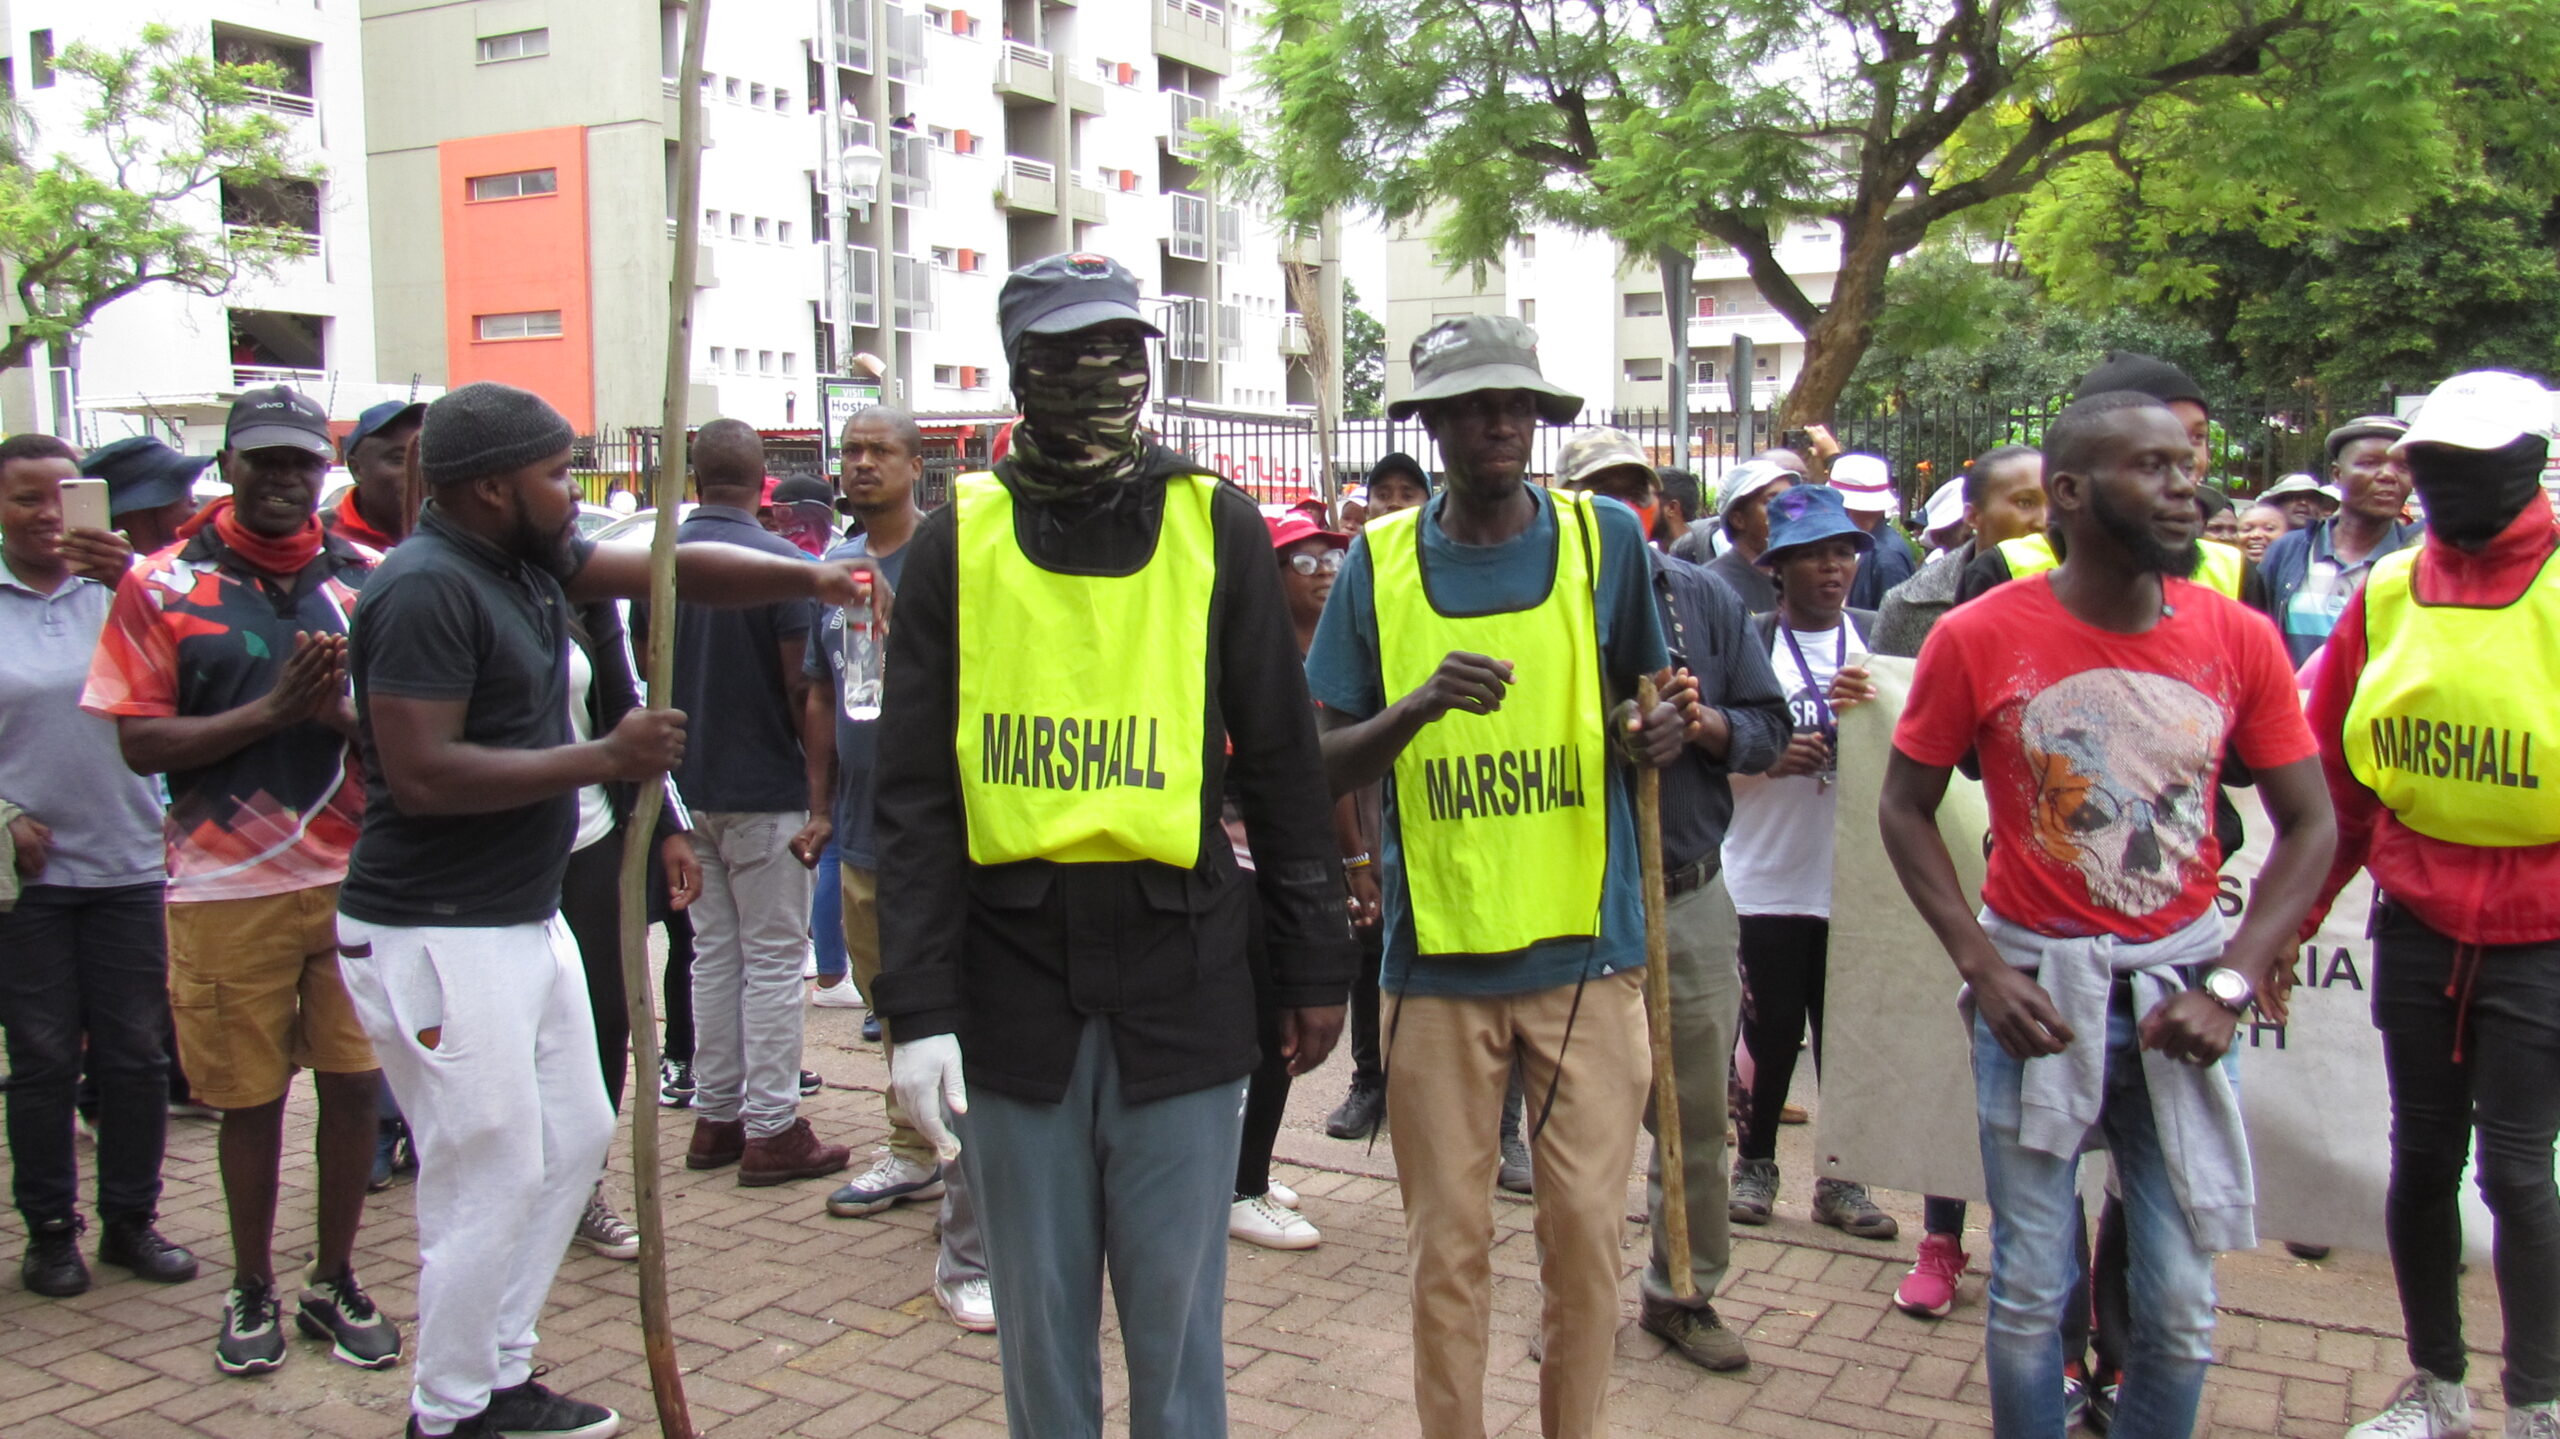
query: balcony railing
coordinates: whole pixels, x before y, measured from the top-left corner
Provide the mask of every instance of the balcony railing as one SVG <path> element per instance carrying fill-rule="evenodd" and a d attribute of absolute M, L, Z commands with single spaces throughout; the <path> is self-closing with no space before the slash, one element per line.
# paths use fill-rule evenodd
<path fill-rule="evenodd" d="M 1194 120 L 1220 120 L 1225 118 L 1227 111 L 1216 102 L 1180 91 L 1168 91 L 1169 112 L 1166 144 L 1169 151 L 1178 157 L 1192 157 L 1205 149 L 1206 141 L 1190 129 Z"/>
<path fill-rule="evenodd" d="M 1005 171 L 1000 182 L 1004 206 L 1009 211 L 1055 215 L 1058 210 L 1059 202 L 1056 167 L 1045 162 L 1023 157 L 1008 156 Z"/>
<path fill-rule="evenodd" d="M 314 387 L 325 383 L 328 377 L 327 370 L 235 364 L 231 370 L 234 387 L 242 389 L 273 385 L 285 385 L 300 388 Z"/>
<path fill-rule="evenodd" d="M 1217 257 L 1221 263 L 1237 261 L 1241 252 L 1242 213 L 1239 208 L 1230 206 L 1216 206 L 1215 211 Z"/>
<path fill-rule="evenodd" d="M 1284 357 L 1303 357 L 1312 354 L 1312 340 L 1304 315 L 1289 314 L 1282 317 L 1278 345 L 1279 353 Z"/>
<path fill-rule="evenodd" d="M 846 252 L 846 291 L 849 325 L 857 329 L 876 328 L 880 323 L 879 296 L 879 257 L 876 248 L 865 246 L 848 246 Z"/>
<path fill-rule="evenodd" d="M 1171 303 L 1164 353 L 1167 360 L 1202 364 L 1209 359 L 1209 302 L 1204 299 L 1181 296 L 1167 296 Z"/>
<path fill-rule="evenodd" d="M 830 0 L 833 52 L 837 65 L 867 73 L 872 65 L 870 24 L 871 0 Z"/>
<path fill-rule="evenodd" d="M 886 11 L 886 50 L 888 74 L 892 80 L 911 80 L 922 75 L 926 67 L 923 37 L 927 28 L 922 14 L 893 6 Z"/>
<path fill-rule="evenodd" d="M 1017 42 L 1006 42 L 997 58 L 992 87 L 997 93 L 1012 99 L 1034 102 L 1054 102 L 1058 97 L 1058 81 L 1053 58 L 1049 52 Z"/>
<path fill-rule="evenodd" d="M 1226 12 L 1221 7 L 1198 0 L 1161 0 L 1153 14 L 1151 29 L 1154 48 L 1159 55 L 1222 75 L 1227 73 L 1232 63 Z"/>
<path fill-rule="evenodd" d="M 1069 200 L 1072 220 L 1100 224 L 1108 219 L 1108 203 L 1105 191 L 1078 177 L 1069 187 Z"/>
<path fill-rule="evenodd" d="M 245 86 L 248 103 L 281 115 L 308 117 L 316 114 L 316 103 L 312 96 L 255 86 Z"/>
<path fill-rule="evenodd" d="M 930 171 L 932 150 L 929 137 L 921 133 L 892 130 L 889 134 L 890 199 L 896 205 L 922 206 L 931 203 L 932 191 Z"/>
<path fill-rule="evenodd" d="M 929 257 L 895 256 L 893 271 L 895 282 L 892 300 L 893 322 L 899 330 L 930 329 L 935 317 L 935 277 Z"/>
<path fill-rule="evenodd" d="M 1721 411 L 1731 408 L 1732 389 L 1724 379 L 1690 384 L 1687 393 L 1688 407 L 1694 411 Z M 1752 386 L 1751 405 L 1755 409 L 1768 407 L 1782 401 L 1788 388 L 1785 381 L 1763 377 Z"/>

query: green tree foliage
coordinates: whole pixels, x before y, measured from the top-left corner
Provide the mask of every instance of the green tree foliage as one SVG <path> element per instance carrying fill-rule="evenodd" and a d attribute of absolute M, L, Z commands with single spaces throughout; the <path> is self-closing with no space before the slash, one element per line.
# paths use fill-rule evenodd
<path fill-rule="evenodd" d="M 294 158 L 288 124 L 258 102 L 258 90 L 280 88 L 285 76 L 273 64 L 218 61 L 203 40 L 163 25 L 149 25 L 125 48 L 69 45 L 53 62 L 61 82 L 92 90 L 75 147 L 46 152 L 43 136 L 0 148 L 0 269 L 14 298 L 0 337 L 0 371 L 19 366 L 48 343 L 76 337 L 103 307 L 151 285 L 166 284 L 212 296 L 311 248 L 302 231 L 265 222 L 225 225 L 219 199 L 226 182 L 241 196 L 275 192 L 282 183 L 315 181 L 319 170 Z"/>
<path fill-rule="evenodd" d="M 1438 251 L 1455 265 L 1484 264 L 1533 220 L 1612 235 L 1633 256 L 1714 240 L 1739 252 L 1761 294 L 1807 337 L 1806 363 L 1785 408 L 1788 424 L 1827 417 L 1875 336 L 1892 263 L 1957 225 L 1997 234 L 2038 194 L 2044 261 L 2058 270 L 2163 263 L 2133 246 L 2246 217 L 2267 236 L 2404 214 L 2463 151 L 2451 108 L 2482 109 L 2451 77 L 2486 77 L 2525 95 L 2560 43 L 2560 0 L 2082 0 L 2075 4 L 1874 0 L 1273 0 L 1260 76 L 1277 104 L 1277 132 L 1252 143 L 1230 129 L 1213 146 L 1219 169 L 1265 183 L 1301 218 L 1338 205 L 1370 208 L 1395 221 L 1430 217 Z M 1836 250 L 1814 266 L 1788 238 L 1789 223 L 1810 220 L 1836 232 Z M 2521 101 L 2495 113 L 2510 141 L 2550 122 Z M 1834 273 L 1827 296 L 1801 277 Z"/>
<path fill-rule="evenodd" d="M 1385 371 L 1385 332 L 1383 324 L 1360 305 L 1357 289 L 1346 277 L 1343 283 L 1343 401 L 1346 418 L 1373 419 L 1383 414 L 1382 401 Z"/>

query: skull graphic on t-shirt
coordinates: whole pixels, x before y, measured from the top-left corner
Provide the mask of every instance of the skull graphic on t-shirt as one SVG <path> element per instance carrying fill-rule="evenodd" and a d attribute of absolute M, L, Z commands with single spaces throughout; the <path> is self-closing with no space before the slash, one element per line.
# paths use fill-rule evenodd
<path fill-rule="evenodd" d="M 2036 695 L 2024 708 L 2020 739 L 2038 789 L 2033 798 L 2034 833 L 2044 853 L 2082 873 L 2091 902 L 2137 919 L 2158 911 L 2180 896 L 2189 866 L 2199 863 L 2211 826 L 2212 788 L 2225 729 L 2225 714 L 2204 693 L 2170 675 L 2110 668 L 2075 673 Z"/>

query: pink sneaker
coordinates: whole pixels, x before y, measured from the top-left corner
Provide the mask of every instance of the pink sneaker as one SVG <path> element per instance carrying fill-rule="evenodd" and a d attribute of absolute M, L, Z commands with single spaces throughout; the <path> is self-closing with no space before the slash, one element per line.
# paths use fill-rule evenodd
<path fill-rule="evenodd" d="M 1926 1319 L 1944 1318 L 1956 1305 L 1960 1280 L 1968 1259 L 1955 1235 L 1927 1234 L 1919 1247 L 1916 1263 L 1898 1287 L 1893 1298 L 1896 1306 L 1905 1312 Z"/>

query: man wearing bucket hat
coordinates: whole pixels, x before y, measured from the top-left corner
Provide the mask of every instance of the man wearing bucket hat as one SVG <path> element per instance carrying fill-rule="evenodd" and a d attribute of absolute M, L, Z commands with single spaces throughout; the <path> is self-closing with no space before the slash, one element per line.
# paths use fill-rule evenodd
<path fill-rule="evenodd" d="M 1729 930 L 1716 915 L 1720 850 L 1735 808 L 1729 775 L 1758 773 L 1779 760 L 1789 728 L 1785 702 L 1763 646 L 1737 597 L 1698 566 L 1649 550 L 1650 576 L 1660 622 L 1671 643 L 1673 670 L 1664 687 L 1690 716 L 1689 745 L 1661 779 L 1661 818 L 1673 1045 L 1678 1056 L 1682 1154 L 1694 1298 L 1675 1297 L 1663 1224 L 1662 1148 L 1657 1141 L 1648 1164 L 1651 1255 L 1641 1277 L 1640 1325 L 1704 1368 L 1730 1371 L 1748 1364 L 1740 1335 L 1723 1323 L 1710 1302 L 1729 1272 L 1731 1250 L 1725 1155 L 1726 1063 L 1734 1048 L 1742 991 Z M 1578 435 L 1558 456 L 1558 476 L 1567 487 L 1616 499 L 1645 515 L 1658 477 L 1643 450 L 1625 432 L 1601 427 Z"/>
<path fill-rule="evenodd" d="M 81 463 L 81 474 L 107 480 L 112 522 L 130 538 L 135 556 L 148 556 L 176 542 L 176 531 L 198 509 L 192 489 L 214 457 L 183 454 L 154 437 L 138 436 L 112 442 L 89 453 Z"/>
<path fill-rule="evenodd" d="M 2273 504 L 2284 512 L 2292 530 L 2300 530 L 2334 513 L 2338 507 L 2338 497 L 2331 495 L 2314 475 L 2299 472 L 2286 475 L 2258 496 L 2259 502 Z"/>
<path fill-rule="evenodd" d="M 2412 492 L 2406 459 L 2394 448 L 2409 426 L 2395 416 L 2375 415 L 2356 419 L 2330 432 L 2325 443 L 2332 481 L 2344 497 L 2335 514 L 2286 533 L 2268 546 L 2258 565 L 2268 587 L 2268 610 L 2286 639 L 2289 657 L 2299 669 L 2325 643 L 2350 597 L 2362 588 L 2380 558 L 2419 541 L 2421 526 L 2401 523 L 2401 510 Z"/>
<path fill-rule="evenodd" d="M 1874 541 L 1872 550 L 1860 561 L 1859 571 L 1847 598 L 1852 607 L 1873 611 L 1887 591 L 1918 571 L 1919 558 L 1893 518 L 1897 498 L 1886 461 L 1874 455 L 1854 453 L 1837 456 L 1830 464 L 1829 486 L 1839 493 L 1850 519 Z"/>
<path fill-rule="evenodd" d="M 1370 522 L 1341 571 L 1307 663 L 1322 714 L 1326 773 L 1337 794 L 1392 775 L 1383 822 L 1387 1103 L 1412 1256 L 1415 1379 L 1421 1432 L 1432 1439 L 1482 1435 L 1498 1117 L 1514 1060 L 1523 1069 L 1536 1174 L 1543 1298 L 1540 1418 L 1549 1436 L 1602 1434 L 1614 1344 L 1623 1177 L 1632 1163 L 1649 1078 L 1641 997 L 1643 902 L 1626 761 L 1667 768 L 1683 752 L 1684 720 L 1672 703 L 1638 716 L 1628 696 L 1669 661 L 1648 584 L 1645 537 L 1625 507 L 1526 483 L 1538 424 L 1571 421 L 1582 402 L 1540 374 L 1533 330 L 1509 316 L 1469 316 L 1434 325 L 1413 344 L 1414 393 L 1390 403 L 1392 419 L 1419 417 L 1439 448 L 1444 490 L 1421 508 Z"/>
<path fill-rule="evenodd" d="M 2472 1431 L 2458 1281 L 2463 1248 L 2457 1193 L 2477 1136 L 2480 1187 L 2496 1222 L 2493 1250 L 2504 1324 L 2506 1436 L 2560 1436 L 2560 1198 L 2555 1198 L 2553 1133 L 2560 1124 L 2560 782 L 2550 758 L 2560 727 L 2560 608 L 2554 526 L 2537 486 L 2554 432 L 2554 395 L 2526 376 L 2486 370 L 2457 376 L 2436 388 L 2395 443 L 2428 516 L 2421 542 L 2384 556 L 2342 613 L 2317 668 L 2308 704 L 2341 834 L 2320 909 L 2361 866 L 2385 897 L 2377 922 L 2373 1008 L 2391 1084 L 2393 1157 L 2386 1220 L 2414 1375 L 2383 1413 L 2349 1431 L 2357 1439 L 2438 1439 Z"/>
<path fill-rule="evenodd" d="M 1726 473 L 1719 493 L 1718 522 L 1727 546 L 1722 553 L 1708 559 L 1703 552 L 1705 530 L 1693 530 L 1694 547 L 1689 536 L 1672 550 L 1674 556 L 1695 561 L 1733 590 L 1750 614 L 1765 613 L 1776 605 L 1775 589 L 1766 572 L 1755 564 L 1768 539 L 1766 506 L 1775 495 L 1804 481 L 1802 473 L 1773 458 L 1765 457 L 1744 462 Z"/>
<path fill-rule="evenodd" d="M 1318 773 L 1317 734 L 1266 525 L 1243 492 L 1139 433 L 1151 337 L 1134 276 L 1107 257 L 1077 253 L 1042 258 L 1005 278 L 997 316 L 1022 418 L 1005 461 L 962 478 L 906 545 L 902 589 L 888 637 L 876 800 L 882 966 L 873 1000 L 896 1047 L 891 1081 L 911 1122 L 964 1170 L 984 1231 L 1000 1337 L 1007 1422 L 1016 1439 L 1099 1436 L 1104 1418 L 1098 1328 L 1107 1263 L 1130 1372 L 1127 1425 L 1135 1437 L 1225 1433 L 1224 1277 L 1246 1078 L 1257 1065 L 1256 998 L 1246 934 L 1257 898 L 1281 1053 L 1298 1076 L 1320 1064 L 1337 1038 L 1355 968 L 1339 846 Z M 1244 877 L 1218 820 L 1221 796 L 1233 795 L 1257 868 Z"/>

